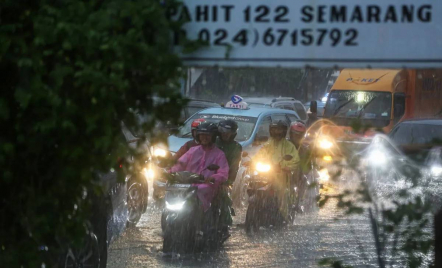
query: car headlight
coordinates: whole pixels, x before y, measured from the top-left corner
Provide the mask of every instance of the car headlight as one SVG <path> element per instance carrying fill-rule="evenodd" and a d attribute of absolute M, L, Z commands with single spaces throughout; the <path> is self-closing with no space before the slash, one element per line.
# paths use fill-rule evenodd
<path fill-rule="evenodd" d="M 435 165 L 430 168 L 431 175 L 436 176 L 441 176 L 442 174 L 442 166 L 438 165 Z"/>
<path fill-rule="evenodd" d="M 174 211 L 178 211 L 182 209 L 185 203 L 185 201 L 181 201 L 173 204 L 171 204 L 166 201 L 165 204 L 166 204 L 166 208 L 169 210 Z"/>
<path fill-rule="evenodd" d="M 381 150 L 377 149 L 373 150 L 369 153 L 368 158 L 369 163 L 374 166 L 384 166 L 387 162 L 387 157 L 385 152 Z"/>
<path fill-rule="evenodd" d="M 319 140 L 318 144 L 320 148 L 325 149 L 330 149 L 333 145 L 333 144 L 329 139 L 323 138 Z"/>
<path fill-rule="evenodd" d="M 270 164 L 269 164 L 258 162 L 256 165 L 256 171 L 261 172 L 268 172 L 271 168 Z"/>

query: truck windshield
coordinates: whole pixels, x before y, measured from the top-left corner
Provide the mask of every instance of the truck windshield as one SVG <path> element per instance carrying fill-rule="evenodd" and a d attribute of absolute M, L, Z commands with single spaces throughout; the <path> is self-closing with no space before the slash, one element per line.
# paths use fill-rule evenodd
<path fill-rule="evenodd" d="M 373 126 L 374 127 L 383 127 L 389 124 L 391 115 L 392 95 L 390 92 L 357 91 L 350 90 L 346 91 L 332 91 L 329 96 L 326 105 L 324 115 L 325 118 L 329 118 L 337 124 L 347 126 L 356 120 L 362 120 L 364 124 Z"/>
<path fill-rule="evenodd" d="M 195 119 L 202 118 L 210 122 L 217 123 L 221 121 L 221 120 L 225 120 L 229 119 L 233 120 L 238 124 L 238 128 L 237 135 L 235 138 L 236 141 L 244 141 L 249 139 L 253 131 L 257 118 L 255 117 L 239 116 L 231 115 L 209 114 L 196 114 L 186 122 L 183 127 L 181 127 L 179 131 L 178 136 L 184 138 L 191 138 L 191 124 Z"/>

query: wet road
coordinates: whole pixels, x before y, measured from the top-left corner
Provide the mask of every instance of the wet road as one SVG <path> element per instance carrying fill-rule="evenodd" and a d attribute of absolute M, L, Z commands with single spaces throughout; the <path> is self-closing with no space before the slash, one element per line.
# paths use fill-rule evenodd
<path fill-rule="evenodd" d="M 173 260 L 162 257 L 162 241 L 160 223 L 160 211 L 152 206 L 143 216 L 136 228 L 128 230 L 111 245 L 108 260 L 108 268 L 135 267 L 319 267 L 318 261 L 326 257 L 336 257 L 355 267 L 376 267 L 376 259 L 370 225 L 366 217 L 360 216 L 345 217 L 336 221 L 338 211 L 335 203 L 332 201 L 318 211 L 298 216 L 293 224 L 281 230 L 262 229 L 259 234 L 247 235 L 241 224 L 245 221 L 245 209 L 237 210 L 237 215 L 234 219 L 234 226 L 231 232 L 232 236 L 228 239 L 219 253 L 210 255 L 194 256 L 182 256 Z"/>

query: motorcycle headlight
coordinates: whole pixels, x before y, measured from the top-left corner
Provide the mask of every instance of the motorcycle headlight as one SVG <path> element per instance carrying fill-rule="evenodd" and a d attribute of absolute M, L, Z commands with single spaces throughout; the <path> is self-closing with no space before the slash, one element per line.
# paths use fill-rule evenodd
<path fill-rule="evenodd" d="M 171 204 L 166 201 L 165 204 L 166 204 L 166 208 L 169 210 L 174 211 L 179 211 L 184 207 L 185 201 L 180 201 L 173 204 Z"/>
<path fill-rule="evenodd" d="M 266 172 L 270 171 L 271 167 L 270 164 L 258 162 L 256 165 L 256 171 L 261 172 Z"/>
<path fill-rule="evenodd" d="M 153 169 L 150 167 L 146 168 L 143 171 L 144 175 L 146 178 L 147 179 L 153 179 L 155 174 Z"/>
<path fill-rule="evenodd" d="M 161 148 L 154 148 L 153 153 L 154 156 L 157 157 L 166 157 L 167 153 L 167 151 L 165 149 Z"/>
<path fill-rule="evenodd" d="M 319 140 L 318 145 L 321 149 L 330 149 L 333 145 L 333 144 L 330 139 L 326 138 L 323 138 Z"/>

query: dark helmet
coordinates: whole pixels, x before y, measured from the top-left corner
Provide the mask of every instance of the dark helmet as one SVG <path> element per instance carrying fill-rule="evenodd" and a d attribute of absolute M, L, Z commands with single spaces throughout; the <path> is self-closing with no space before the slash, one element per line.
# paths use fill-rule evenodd
<path fill-rule="evenodd" d="M 229 120 L 223 120 L 219 122 L 218 127 L 218 131 L 221 133 L 232 133 L 230 140 L 234 140 L 234 137 L 235 139 L 237 133 L 238 127 L 237 123 L 233 120 Z"/>
<path fill-rule="evenodd" d="M 279 128 L 283 130 L 283 136 L 281 137 L 285 137 L 287 133 L 289 126 L 287 122 L 283 120 L 277 120 L 279 121 L 272 122 L 269 126 L 269 128 L 270 136 L 274 138 L 272 135 L 272 129 L 274 129 Z"/>
<path fill-rule="evenodd" d="M 211 134 L 212 136 L 212 143 L 214 143 L 218 134 L 218 128 L 217 124 L 209 122 L 205 122 L 196 127 L 196 136 L 195 138 L 198 143 L 200 142 L 199 135 L 200 134 Z"/>

